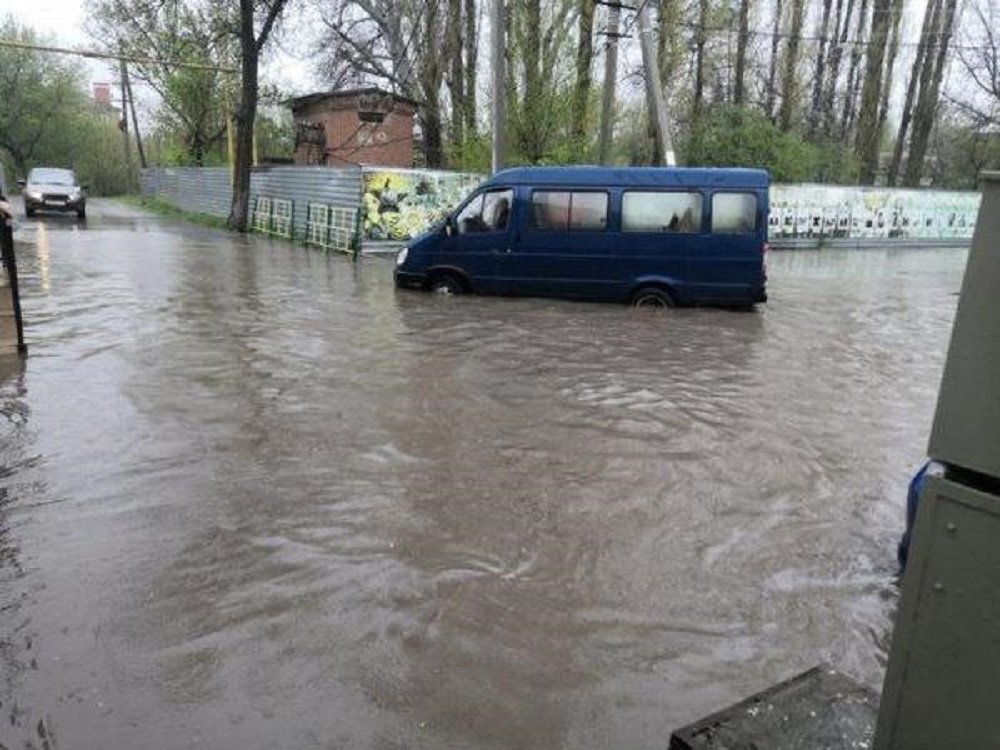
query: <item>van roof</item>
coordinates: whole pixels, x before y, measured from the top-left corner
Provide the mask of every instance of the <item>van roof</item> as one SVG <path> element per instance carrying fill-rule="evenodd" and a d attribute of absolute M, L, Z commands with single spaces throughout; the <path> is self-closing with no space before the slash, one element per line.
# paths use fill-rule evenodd
<path fill-rule="evenodd" d="M 593 186 L 597 187 L 622 186 L 668 187 L 672 186 L 695 187 L 724 187 L 767 188 L 769 183 L 769 173 L 762 169 L 736 168 L 627 167 L 580 166 L 559 167 L 519 167 L 502 170 L 494 174 L 485 184 L 549 186 Z"/>

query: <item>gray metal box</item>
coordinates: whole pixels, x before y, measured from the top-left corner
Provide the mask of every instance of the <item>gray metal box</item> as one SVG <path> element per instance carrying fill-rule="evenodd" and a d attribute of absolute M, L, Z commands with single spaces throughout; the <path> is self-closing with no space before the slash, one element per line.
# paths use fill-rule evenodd
<path fill-rule="evenodd" d="M 875 745 L 877 749 L 950 748 L 1000 748 L 1000 542 L 1000 498 L 944 479 L 930 478 L 923 489 L 883 692 Z"/>
<path fill-rule="evenodd" d="M 929 455 L 940 461 L 1000 478 L 1000 173 L 994 172 L 982 175 L 982 201 L 964 279 L 929 446 Z"/>

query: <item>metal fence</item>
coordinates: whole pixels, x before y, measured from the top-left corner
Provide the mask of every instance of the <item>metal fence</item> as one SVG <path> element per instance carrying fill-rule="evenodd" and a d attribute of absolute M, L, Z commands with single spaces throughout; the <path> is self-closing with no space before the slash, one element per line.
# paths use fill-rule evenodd
<path fill-rule="evenodd" d="M 335 228 L 331 223 L 335 208 L 358 211 L 367 248 L 375 252 L 380 244 L 398 246 L 448 211 L 486 176 L 433 170 L 360 167 L 269 166 L 254 169 L 251 178 L 251 209 L 258 210 L 257 199 L 262 197 L 273 206 L 291 204 L 291 236 L 323 247 L 338 242 L 343 222 L 338 214 Z M 902 244 L 969 243 L 979 202 L 979 193 L 801 184 L 783 185 L 771 185 L 769 229 L 770 240 L 776 247 L 887 246 Z M 143 170 L 141 178 L 142 194 L 156 196 L 182 209 L 224 217 L 230 212 L 231 188 L 228 168 L 160 168 Z M 271 219 L 265 222 L 272 233 L 287 234 L 283 212 L 276 223 Z M 328 206 L 329 213 L 321 215 L 315 205 Z"/>
<path fill-rule="evenodd" d="M 292 217 L 292 236 L 304 239 L 307 235 L 307 203 L 314 202 L 341 208 L 357 209 L 361 202 L 361 168 L 304 167 L 298 166 L 270 166 L 253 168 L 251 175 L 250 206 L 255 207 L 258 197 L 265 197 L 272 201 L 291 201 L 294 206 Z M 158 198 L 182 210 L 225 218 L 230 214 L 232 191 L 229 169 L 225 167 L 211 168 L 181 167 L 177 168 L 153 168 L 142 170 L 140 178 L 142 195 Z"/>

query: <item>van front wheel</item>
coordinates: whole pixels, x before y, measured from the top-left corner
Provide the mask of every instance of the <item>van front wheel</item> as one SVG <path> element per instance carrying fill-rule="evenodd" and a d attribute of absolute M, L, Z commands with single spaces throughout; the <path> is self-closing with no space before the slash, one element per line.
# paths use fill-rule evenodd
<path fill-rule="evenodd" d="M 464 293 L 465 289 L 460 279 L 452 273 L 442 273 L 434 276 L 429 285 L 429 290 L 434 293 L 446 296 L 451 296 Z"/>
<path fill-rule="evenodd" d="M 675 306 L 675 302 L 669 293 L 664 289 L 657 287 L 648 286 L 643 287 L 636 291 L 632 298 L 632 306 L 639 308 L 666 308 Z"/>

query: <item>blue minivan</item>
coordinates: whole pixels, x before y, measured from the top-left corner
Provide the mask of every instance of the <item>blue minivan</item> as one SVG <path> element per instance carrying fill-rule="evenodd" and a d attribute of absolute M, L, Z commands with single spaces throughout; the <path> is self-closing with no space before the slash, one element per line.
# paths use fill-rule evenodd
<path fill-rule="evenodd" d="M 470 292 L 628 302 L 637 306 L 662 307 L 701 304 L 747 306 L 766 301 L 766 267 L 769 175 L 765 170 L 748 169 L 573 166 L 516 168 L 500 171 L 481 185 L 445 220 L 412 241 L 398 254 L 395 276 L 397 286 L 453 294 Z"/>

